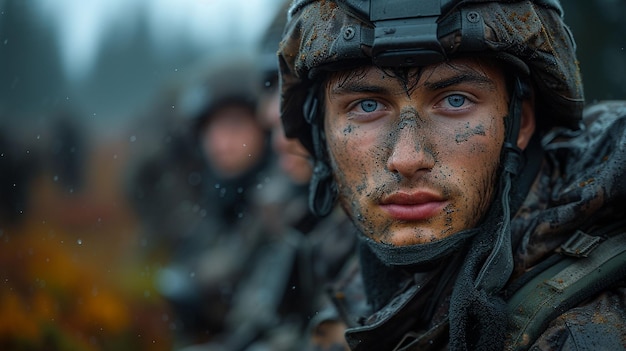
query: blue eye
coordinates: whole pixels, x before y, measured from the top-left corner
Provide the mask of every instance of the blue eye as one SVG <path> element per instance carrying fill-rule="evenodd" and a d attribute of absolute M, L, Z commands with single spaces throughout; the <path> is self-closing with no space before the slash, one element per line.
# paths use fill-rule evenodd
<path fill-rule="evenodd" d="M 365 100 L 361 102 L 360 101 L 360 106 L 363 111 L 366 112 L 374 112 L 377 108 L 379 103 L 374 100 Z"/>
<path fill-rule="evenodd" d="M 465 99 L 466 99 L 463 95 L 455 94 L 456 95 L 451 95 L 447 97 L 447 100 L 449 104 L 453 107 L 460 107 L 465 103 Z"/>

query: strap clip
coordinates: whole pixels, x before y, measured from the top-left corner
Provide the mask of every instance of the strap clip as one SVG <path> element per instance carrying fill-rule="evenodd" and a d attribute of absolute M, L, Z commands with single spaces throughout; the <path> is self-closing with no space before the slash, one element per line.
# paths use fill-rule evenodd
<path fill-rule="evenodd" d="M 578 229 L 561 247 L 561 252 L 566 255 L 576 257 L 587 257 L 597 246 L 603 240 L 602 237 L 589 235 L 584 232 Z"/>

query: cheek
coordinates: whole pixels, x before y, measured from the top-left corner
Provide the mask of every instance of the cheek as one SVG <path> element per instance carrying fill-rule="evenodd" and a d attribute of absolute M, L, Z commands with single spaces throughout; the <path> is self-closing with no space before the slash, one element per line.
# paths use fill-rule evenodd
<path fill-rule="evenodd" d="M 327 139 L 328 152 L 333 173 L 338 189 L 340 195 L 339 199 L 342 207 L 357 220 L 361 216 L 363 204 L 361 202 L 366 195 L 369 188 L 367 175 L 373 171 L 373 165 L 371 161 L 372 153 L 364 147 L 362 136 L 357 127 L 348 124 L 341 126 L 334 126 L 331 124 L 326 127 L 325 131 Z"/>
<path fill-rule="evenodd" d="M 475 121 L 468 121 L 454 127 L 454 129 L 449 131 L 450 139 L 453 139 L 453 144 L 449 139 L 449 144 L 447 148 L 443 148 L 443 150 L 447 149 L 456 154 L 462 154 L 469 155 L 468 161 L 479 159 L 490 159 L 494 158 L 494 153 L 499 156 L 500 151 L 504 138 L 504 133 L 503 118 L 493 116 Z"/>
<path fill-rule="evenodd" d="M 349 125 L 343 128 L 335 128 L 331 125 L 326 130 L 328 152 L 333 170 L 337 183 L 340 188 L 340 191 L 344 191 L 348 184 L 354 185 L 355 180 L 356 170 L 360 169 L 364 169 L 365 165 L 360 157 L 356 143 L 354 141 L 356 132 L 354 128 Z"/>
<path fill-rule="evenodd" d="M 465 202 L 459 210 L 468 213 L 466 219 L 470 225 L 474 225 L 482 216 L 489 206 L 494 193 L 497 174 L 500 162 L 500 154 L 504 136 L 502 117 L 493 117 L 474 123 L 470 122 L 455 130 L 455 142 L 449 150 L 447 157 L 454 159 L 455 169 L 447 169 L 450 173 L 457 172 L 457 181 L 464 194 Z"/>

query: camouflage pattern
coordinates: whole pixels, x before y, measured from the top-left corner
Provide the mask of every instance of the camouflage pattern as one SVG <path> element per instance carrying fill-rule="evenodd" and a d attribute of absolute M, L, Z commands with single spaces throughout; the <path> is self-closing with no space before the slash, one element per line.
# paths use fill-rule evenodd
<path fill-rule="evenodd" d="M 552 252 L 577 229 L 606 226 L 626 218 L 626 210 L 623 205 L 626 195 L 626 102 L 608 102 L 589 106 L 585 111 L 585 129 L 581 132 L 574 133 L 564 130 L 558 130 L 545 138 L 546 159 L 542 169 L 524 205 L 513 222 L 513 232 L 519 243 L 515 253 L 516 271 L 518 275 L 539 263 Z M 552 322 L 547 330 L 530 349 L 536 350 L 579 350 L 622 349 L 626 344 L 626 311 L 623 307 L 626 300 L 626 282 L 622 281 L 614 288 L 601 294 L 590 301 L 565 313 Z"/>
<path fill-rule="evenodd" d="M 557 129 L 544 138 L 545 157 L 543 166 L 524 204 L 512 222 L 513 243 L 519 242 L 514 256 L 517 276 L 530 267 L 535 265 L 549 253 L 553 251 L 570 235 L 577 229 L 590 227 L 594 224 L 602 224 L 625 218 L 625 210 L 621 203 L 626 195 L 625 167 L 626 161 L 626 105 L 622 102 L 607 102 L 586 107 L 583 130 L 574 132 L 564 129 Z"/>

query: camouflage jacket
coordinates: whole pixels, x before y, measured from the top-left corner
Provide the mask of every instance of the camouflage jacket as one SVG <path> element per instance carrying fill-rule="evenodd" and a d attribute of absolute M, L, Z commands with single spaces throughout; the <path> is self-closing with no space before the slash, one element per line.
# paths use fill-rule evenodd
<path fill-rule="evenodd" d="M 626 102 L 607 102 L 588 106 L 584 112 L 584 129 L 580 132 L 572 133 L 557 131 L 544 140 L 545 162 L 523 206 L 518 212 L 513 223 L 514 242 L 518 242 L 515 254 L 515 277 L 537 265 L 553 252 L 578 229 L 593 230 L 594 226 L 601 227 L 626 219 L 626 210 L 622 203 L 626 198 Z M 617 350 L 626 349 L 626 282 L 622 282 L 561 315 L 551 322 L 546 330 L 529 349 L 536 350 Z M 626 231 L 626 227 L 622 224 L 621 231 Z"/>

